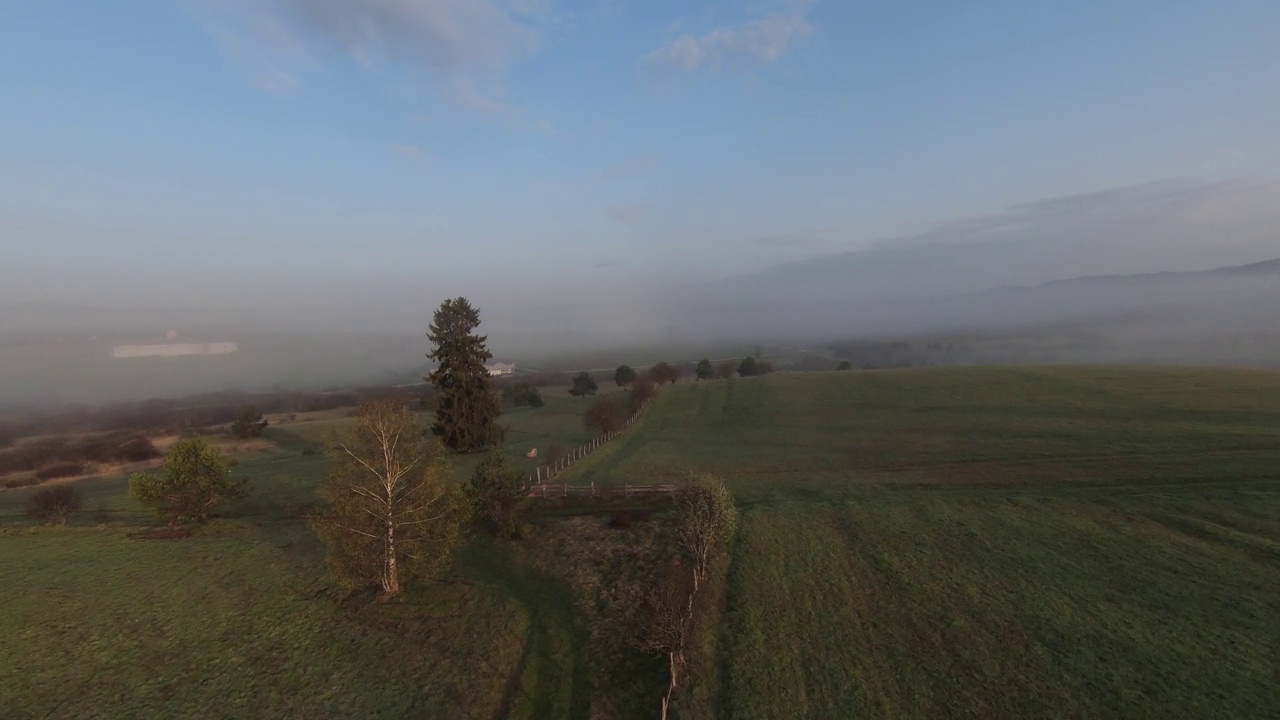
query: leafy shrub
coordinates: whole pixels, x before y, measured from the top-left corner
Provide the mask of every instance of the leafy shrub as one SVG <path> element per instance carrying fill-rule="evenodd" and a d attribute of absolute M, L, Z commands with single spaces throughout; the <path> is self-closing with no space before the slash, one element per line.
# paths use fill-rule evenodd
<path fill-rule="evenodd" d="M 70 514 L 79 509 L 81 505 L 81 499 L 75 488 L 69 485 L 61 485 L 37 491 L 30 499 L 28 505 L 28 515 L 40 522 L 51 525 L 65 525 Z"/>
<path fill-rule="evenodd" d="M 503 398 L 509 405 L 517 407 L 526 406 L 537 408 L 544 406 L 544 401 L 538 389 L 527 382 L 521 382 L 503 389 Z"/>
<path fill-rule="evenodd" d="M 129 492 L 138 501 L 153 508 L 159 516 L 171 525 L 205 519 L 215 507 L 225 501 L 240 499 L 247 494 L 247 486 L 244 480 L 231 477 L 228 465 L 216 448 L 210 447 L 202 438 L 180 441 L 171 448 L 159 472 L 135 473 L 129 480 Z"/>
<path fill-rule="evenodd" d="M 527 502 L 528 489 L 520 473 L 507 468 L 503 454 L 494 450 L 479 463 L 464 491 L 476 517 L 496 536 L 508 539 L 518 538 L 520 534 L 522 513 Z"/>
<path fill-rule="evenodd" d="M 598 390 L 598 386 L 594 378 L 588 372 L 582 372 L 573 378 L 572 386 L 569 391 L 570 395 L 579 396 L 595 395 Z"/>
<path fill-rule="evenodd" d="M 79 475 L 84 474 L 85 468 L 83 464 L 72 461 L 64 461 L 50 464 L 41 468 L 35 473 L 35 477 L 41 481 L 45 481 L 58 478 L 73 477 Z"/>
<path fill-rule="evenodd" d="M 256 407 L 245 405 L 237 409 L 236 418 L 231 426 L 231 432 L 233 436 L 243 439 L 248 439 L 260 436 L 267 423 Z"/>

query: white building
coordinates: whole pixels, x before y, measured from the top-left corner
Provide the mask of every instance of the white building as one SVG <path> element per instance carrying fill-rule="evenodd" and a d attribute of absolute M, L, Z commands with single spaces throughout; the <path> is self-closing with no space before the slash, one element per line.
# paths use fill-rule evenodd
<path fill-rule="evenodd" d="M 491 376 L 502 376 L 515 374 L 515 366 L 513 363 L 509 364 L 505 363 L 491 363 L 485 366 Z"/>
<path fill-rule="evenodd" d="M 112 349 L 112 356 L 116 358 L 164 357 L 176 357 L 200 355 L 225 355 L 234 353 L 238 351 L 238 344 L 229 342 L 217 342 L 213 343 L 197 343 L 118 346 Z"/>

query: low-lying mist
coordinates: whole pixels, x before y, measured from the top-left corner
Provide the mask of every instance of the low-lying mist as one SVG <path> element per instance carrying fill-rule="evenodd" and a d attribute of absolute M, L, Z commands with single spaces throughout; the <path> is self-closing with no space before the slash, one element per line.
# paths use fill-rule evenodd
<path fill-rule="evenodd" d="M 585 369 L 741 353 L 763 343 L 867 353 L 861 365 L 986 363 L 1127 362 L 1280 365 L 1280 261 L 1280 201 L 1280 186 L 1267 182 L 1182 182 L 1138 186 L 1014 207 L 1002 214 L 952 223 L 866 248 L 765 268 L 753 274 L 688 281 L 688 267 L 668 276 L 650 264 L 621 280 L 584 271 L 545 282 L 482 280 L 430 284 L 349 281 L 301 291 L 306 279 L 283 275 L 269 299 L 244 289 L 231 301 L 187 307 L 177 293 L 158 303 L 154 293 L 133 303 L 34 302 L 22 297 L 0 297 L 0 403 L 31 408 L 184 395 L 228 389 L 321 389 L 362 384 L 413 384 L 427 369 L 427 330 L 433 309 L 446 297 L 463 293 L 478 306 L 496 359 L 539 370 Z M 235 343 L 233 354 L 114 358 L 116 346 Z"/>

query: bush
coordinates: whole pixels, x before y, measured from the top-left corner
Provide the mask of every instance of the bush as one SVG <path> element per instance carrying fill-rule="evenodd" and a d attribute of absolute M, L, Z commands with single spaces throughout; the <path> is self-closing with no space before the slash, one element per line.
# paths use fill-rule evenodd
<path fill-rule="evenodd" d="M 736 368 L 733 362 L 729 361 L 722 363 L 716 367 L 716 377 L 720 379 L 728 379 L 733 377 Z"/>
<path fill-rule="evenodd" d="M 8 478 L 3 485 L 7 489 L 14 489 L 33 486 L 41 482 L 34 474 Z"/>
<path fill-rule="evenodd" d="M 69 485 L 60 485 L 36 492 L 30 499 L 28 505 L 28 515 L 40 522 L 51 525 L 65 525 L 69 516 L 81 507 L 81 499 L 75 488 Z"/>
<path fill-rule="evenodd" d="M 637 375 L 636 371 L 626 364 L 620 366 L 616 369 L 614 378 L 616 384 L 620 387 L 624 387 L 632 383 L 636 379 Z"/>
<path fill-rule="evenodd" d="M 569 390 L 570 395 L 581 396 L 595 395 L 598 390 L 598 386 L 594 378 L 588 372 L 582 372 L 574 377 L 572 386 Z"/>
<path fill-rule="evenodd" d="M 699 361 L 695 369 L 695 376 L 697 380 L 709 380 L 715 378 L 715 370 L 710 360 L 706 358 Z"/>
<path fill-rule="evenodd" d="M 127 462 L 142 462 L 160 457 L 161 453 L 148 438 L 136 436 L 120 444 L 114 454 L 116 460 Z"/>
<path fill-rule="evenodd" d="M 35 477 L 40 481 L 44 481 L 61 478 L 78 476 L 84 474 L 85 468 L 83 464 L 72 461 L 65 461 L 49 464 L 41 468 L 35 473 Z"/>
<path fill-rule="evenodd" d="M 620 510 L 612 515 L 608 523 L 609 527 L 616 529 L 626 529 L 631 527 L 636 523 L 648 521 L 652 518 L 652 512 L 648 510 Z"/>
<path fill-rule="evenodd" d="M 247 495 L 247 486 L 244 480 L 232 478 L 228 465 L 216 448 L 210 447 L 201 439 L 180 441 L 171 448 L 159 472 L 135 473 L 129 480 L 129 493 L 142 504 L 152 507 L 158 515 L 172 526 L 179 523 L 203 520 L 218 505 L 225 501 L 239 499 Z"/>
<path fill-rule="evenodd" d="M 839 363 L 837 370 L 843 371 L 850 370 L 852 366 L 849 360 L 844 360 Z"/>
<path fill-rule="evenodd" d="M 665 361 L 662 361 L 653 366 L 648 373 L 649 378 L 656 384 L 660 386 L 665 383 L 677 383 L 680 373 L 678 368 Z"/>
<path fill-rule="evenodd" d="M 628 405 L 629 409 L 632 413 L 637 412 L 650 400 L 657 394 L 657 389 L 653 381 L 647 376 L 641 376 L 636 379 L 628 396 Z"/>
<path fill-rule="evenodd" d="M 35 471 L 52 464 L 66 462 L 111 464 L 116 463 L 138 462 L 158 457 L 159 453 L 151 442 L 142 435 L 129 432 L 112 432 L 92 435 L 60 436 L 36 438 L 0 451 L 0 475 L 20 472 Z"/>
<path fill-rule="evenodd" d="M 506 403 L 515 407 L 526 406 L 536 408 L 542 407 L 544 403 L 542 396 L 537 388 L 526 382 L 520 382 L 503 390 L 503 398 Z"/>
<path fill-rule="evenodd" d="M 464 488 L 464 492 L 472 507 L 475 516 L 491 532 L 500 538 L 513 539 L 520 536 L 523 510 L 527 502 L 528 489 L 520 473 L 507 468 L 503 454 L 494 450 L 478 464 L 469 482 Z"/>
<path fill-rule="evenodd" d="M 616 400 L 607 397 L 601 399 L 588 409 L 584 416 L 584 424 L 586 428 L 599 434 L 605 434 L 619 431 L 625 426 L 628 415 L 627 410 Z"/>
<path fill-rule="evenodd" d="M 242 439 L 248 439 L 260 436 L 267 423 L 256 407 L 246 405 L 237 408 L 236 417 L 230 428 L 233 436 Z"/>

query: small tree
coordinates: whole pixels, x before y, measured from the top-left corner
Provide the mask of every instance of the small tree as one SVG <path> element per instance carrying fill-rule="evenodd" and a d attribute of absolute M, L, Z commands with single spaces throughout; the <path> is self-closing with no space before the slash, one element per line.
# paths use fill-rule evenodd
<path fill-rule="evenodd" d="M 727 360 L 716 367 L 716 377 L 722 379 L 727 379 L 733 377 L 736 368 L 733 362 Z"/>
<path fill-rule="evenodd" d="M 668 689 L 661 702 L 660 719 L 666 720 L 673 694 L 682 680 L 686 663 L 685 652 L 690 639 L 693 622 L 693 597 L 695 586 L 694 574 L 676 558 L 666 564 L 657 574 L 641 605 L 635 645 L 642 652 L 664 656 L 668 665 Z"/>
<path fill-rule="evenodd" d="M 248 439 L 260 436 L 267 423 L 256 407 L 245 405 L 237 409 L 236 417 L 231 426 L 231 434 L 238 438 Z"/>
<path fill-rule="evenodd" d="M 450 482 L 447 465 L 438 443 L 423 428 L 404 402 L 389 398 L 369 402 L 358 408 L 354 430 L 348 439 L 332 434 L 327 445 L 336 464 L 322 490 L 324 505 L 309 520 L 326 547 L 329 564 L 338 582 L 349 587 L 378 586 L 385 598 L 401 592 L 403 578 L 426 576 L 447 567 L 467 513 L 464 498 Z"/>
<path fill-rule="evenodd" d="M 647 376 L 639 376 L 632 385 L 631 391 L 628 395 L 628 405 L 631 412 L 637 412 L 657 394 L 657 389 L 653 381 Z"/>
<path fill-rule="evenodd" d="M 699 361 L 695 369 L 695 375 L 697 380 L 709 380 L 715 377 L 715 371 L 710 360 L 706 358 Z"/>
<path fill-rule="evenodd" d="M 245 480 L 232 477 L 229 466 L 216 448 L 210 446 L 201 438 L 193 438 L 176 443 L 170 449 L 159 472 L 137 472 L 129 478 L 129 493 L 144 505 L 151 507 L 170 525 L 204 520 L 220 504 L 246 497 L 248 489 Z"/>
<path fill-rule="evenodd" d="M 616 400 L 610 397 L 600 399 L 589 408 L 584 416 L 584 424 L 587 429 L 599 434 L 617 432 L 625 426 L 628 414 L 625 408 Z"/>
<path fill-rule="evenodd" d="M 838 370 L 843 371 L 850 370 L 852 366 L 849 360 L 845 360 L 840 362 L 837 368 Z"/>
<path fill-rule="evenodd" d="M 507 468 L 504 456 L 500 452 L 492 451 L 477 466 L 464 490 L 476 518 L 485 524 L 488 530 L 499 537 L 510 539 L 519 536 L 523 510 L 527 502 L 528 489 L 521 474 Z"/>
<path fill-rule="evenodd" d="M 732 495 L 721 478 L 712 475 L 695 474 L 688 477 L 677 490 L 674 498 L 675 510 L 675 538 L 693 566 L 695 592 L 700 581 L 705 579 L 711 560 L 717 550 L 730 539 L 736 529 L 738 520 L 737 509 Z"/>
<path fill-rule="evenodd" d="M 569 390 L 570 394 L 576 396 L 584 396 L 595 395 L 598 390 L 598 386 L 595 380 L 589 373 L 584 371 L 574 377 L 572 386 Z"/>
<path fill-rule="evenodd" d="M 28 513 L 33 519 L 45 524 L 62 526 L 66 524 L 70 515 L 81 508 L 81 499 L 75 488 L 69 485 L 59 485 L 41 490 L 32 495 L 28 503 Z"/>
<path fill-rule="evenodd" d="M 655 384 L 660 385 L 667 383 L 677 383 L 680 373 L 678 368 L 663 360 L 650 368 L 648 374 Z"/>
<path fill-rule="evenodd" d="M 614 375 L 615 383 L 620 387 L 624 387 L 629 385 L 636 379 L 637 375 L 636 371 L 628 365 L 625 364 L 618 367 Z"/>
<path fill-rule="evenodd" d="M 752 356 L 746 356 L 741 362 L 738 367 L 737 371 L 740 377 L 751 377 L 759 374 L 756 358 Z"/>
<path fill-rule="evenodd" d="M 771 361 L 763 360 L 757 361 L 757 375 L 763 375 L 770 374 L 775 371 L 775 367 Z"/>

